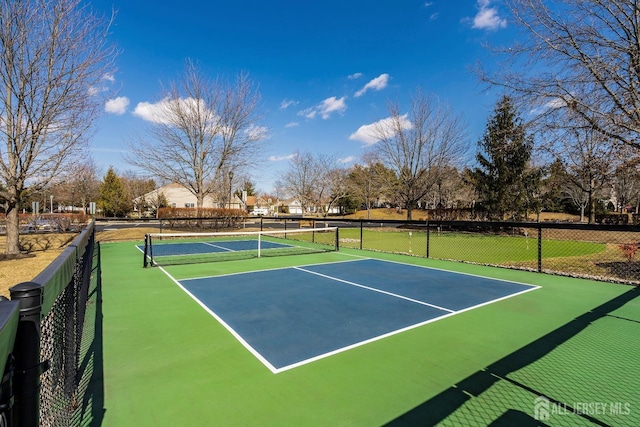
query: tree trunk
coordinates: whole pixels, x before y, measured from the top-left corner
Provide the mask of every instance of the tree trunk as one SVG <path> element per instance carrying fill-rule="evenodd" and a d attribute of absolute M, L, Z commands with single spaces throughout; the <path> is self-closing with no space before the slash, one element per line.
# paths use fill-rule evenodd
<path fill-rule="evenodd" d="M 197 227 L 199 228 L 203 228 L 202 220 L 200 219 L 202 215 L 202 211 L 204 203 L 204 199 L 205 195 L 201 192 L 200 191 L 197 195 L 196 212 L 196 217 L 198 218 L 197 223 Z"/>
<path fill-rule="evenodd" d="M 8 255 L 16 255 L 20 253 L 19 236 L 19 213 L 17 207 L 17 203 L 15 202 L 8 201 L 6 205 L 7 206 L 6 213 L 6 249 L 5 253 Z"/>
<path fill-rule="evenodd" d="M 588 223 L 591 224 L 595 224 L 595 199 L 593 196 L 593 192 L 591 188 L 593 188 L 593 184 L 590 188 L 588 196 L 589 204 L 589 211 L 590 209 L 589 215 L 589 219 Z"/>

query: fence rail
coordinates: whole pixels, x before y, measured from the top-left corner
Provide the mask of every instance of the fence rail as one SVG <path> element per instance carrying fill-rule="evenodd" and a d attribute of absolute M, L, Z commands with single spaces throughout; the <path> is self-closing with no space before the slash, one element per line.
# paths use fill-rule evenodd
<path fill-rule="evenodd" d="M 6 366 L 0 393 L 0 425 L 15 426 L 61 426 L 85 424 L 87 420 L 86 407 L 87 398 L 84 377 L 100 367 L 87 361 L 95 356 L 96 346 L 87 344 L 87 340 L 102 339 L 90 333 L 100 319 L 100 254 L 99 245 L 95 239 L 95 226 L 92 221 L 55 260 L 31 281 L 18 284 L 10 289 L 11 301 L 0 301 L 0 313 L 11 312 L 8 322 L 0 323 L 2 347 L 8 350 L 7 354 L 0 354 L 0 367 Z"/>

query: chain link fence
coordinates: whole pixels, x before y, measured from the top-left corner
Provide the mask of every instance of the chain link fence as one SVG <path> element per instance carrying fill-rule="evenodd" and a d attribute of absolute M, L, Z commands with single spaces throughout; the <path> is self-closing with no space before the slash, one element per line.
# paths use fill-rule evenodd
<path fill-rule="evenodd" d="M 3 414 L 5 425 L 16 426 L 65 426 L 86 425 L 99 419 L 103 410 L 102 406 L 89 389 L 90 378 L 94 388 L 101 383 L 95 377 L 101 373 L 101 346 L 95 342 L 101 343 L 100 282 L 101 278 L 99 245 L 95 238 L 94 223 L 90 223 L 68 247 L 44 270 L 30 282 L 20 283 L 10 289 L 11 301 L 0 301 L 0 305 L 19 303 L 19 318 L 8 366 L 12 366 L 10 386 L 12 396 Z M 97 396 L 102 396 L 98 389 Z"/>
<path fill-rule="evenodd" d="M 340 247 L 376 251 L 518 269 L 622 283 L 640 284 L 640 262 L 636 257 L 640 243 L 640 225 L 620 225 L 530 222 L 431 221 L 366 220 L 289 218 L 260 218 L 259 229 L 306 228 L 333 226 L 340 227 Z"/>

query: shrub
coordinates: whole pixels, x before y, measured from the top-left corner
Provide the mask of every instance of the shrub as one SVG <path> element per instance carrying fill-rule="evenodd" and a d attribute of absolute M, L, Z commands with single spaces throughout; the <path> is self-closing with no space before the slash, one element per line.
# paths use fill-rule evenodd
<path fill-rule="evenodd" d="M 638 249 L 638 244 L 634 243 L 629 243 L 631 244 L 622 244 L 619 246 L 622 252 L 624 257 L 629 261 L 633 260 Z"/>

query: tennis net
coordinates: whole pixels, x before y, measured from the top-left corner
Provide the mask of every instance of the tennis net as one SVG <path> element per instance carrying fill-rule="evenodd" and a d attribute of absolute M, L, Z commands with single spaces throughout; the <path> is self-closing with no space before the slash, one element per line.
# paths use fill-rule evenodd
<path fill-rule="evenodd" d="M 268 231 L 236 232 L 192 233 L 163 233 L 147 234 L 145 238 L 143 267 L 200 263 L 237 260 L 260 257 L 307 254 L 335 251 L 339 250 L 339 231 L 337 227 Z"/>

